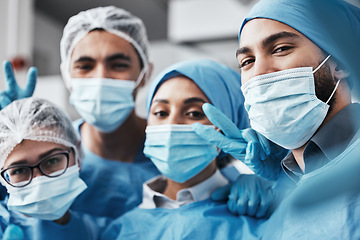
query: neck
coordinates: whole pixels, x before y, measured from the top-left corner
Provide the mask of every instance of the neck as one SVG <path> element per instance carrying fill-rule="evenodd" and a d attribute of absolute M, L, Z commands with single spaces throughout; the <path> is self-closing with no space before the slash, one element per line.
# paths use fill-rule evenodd
<path fill-rule="evenodd" d="M 176 196 L 177 194 L 180 190 L 192 187 L 204 181 L 209 178 L 215 173 L 216 169 L 216 165 L 215 160 L 214 161 L 210 163 L 207 167 L 198 174 L 192 178 L 183 183 L 179 183 L 174 181 L 170 179 L 167 179 L 167 185 L 165 190 L 163 194 L 171 199 L 176 200 Z"/>
<path fill-rule="evenodd" d="M 125 121 L 119 128 L 114 131 L 110 133 L 103 133 L 98 130 L 93 126 L 85 122 L 81 127 L 81 139 L 83 143 L 90 151 L 103 158 L 109 159 L 117 161 L 128 162 L 133 162 L 140 147 L 145 138 L 145 134 L 146 120 L 141 118 L 137 117 L 134 110 Z"/>
<path fill-rule="evenodd" d="M 317 130 L 314 135 L 323 127 L 325 126 L 327 122 L 331 119 L 339 112 L 344 108 L 349 105 L 351 104 L 351 97 L 350 99 L 351 94 L 349 89 L 347 85 L 340 83 L 337 93 L 335 94 L 336 98 L 336 100 L 331 109 L 320 126 Z M 292 150 L 292 152 L 297 163 L 303 172 L 305 172 L 305 162 L 303 156 L 304 151 L 306 146 L 308 142 L 306 144 L 297 149 Z M 338 94 L 338 92 L 340 92 L 343 94 Z"/>
<path fill-rule="evenodd" d="M 64 216 L 59 219 L 52 221 L 60 225 L 66 225 L 70 220 L 71 216 L 68 210 L 64 215 Z"/>

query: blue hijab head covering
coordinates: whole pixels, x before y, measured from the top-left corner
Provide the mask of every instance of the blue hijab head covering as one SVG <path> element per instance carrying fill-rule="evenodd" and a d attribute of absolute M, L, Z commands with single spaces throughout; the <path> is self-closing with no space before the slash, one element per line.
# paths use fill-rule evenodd
<path fill-rule="evenodd" d="M 241 32 L 245 24 L 249 21 L 255 18 L 265 18 L 279 21 L 295 29 L 304 35 L 316 44 L 321 49 L 331 55 L 350 73 L 349 84 L 353 86 L 354 92 L 357 96 L 360 96 L 360 40 L 360 9 L 342 0 L 260 0 L 252 9 L 244 20 L 240 29 L 239 40 L 241 36 Z"/>
<path fill-rule="evenodd" d="M 146 106 L 147 106 L 147 112 L 149 113 L 152 101 L 155 94 L 159 88 L 165 81 L 178 76 L 184 76 L 192 80 L 203 92 L 215 107 L 220 110 L 241 129 L 249 127 L 248 117 L 243 105 L 244 101 L 244 98 L 240 89 L 241 85 L 241 79 L 240 74 L 225 65 L 209 60 L 189 60 L 172 65 L 160 73 L 152 82 L 149 88 Z"/>

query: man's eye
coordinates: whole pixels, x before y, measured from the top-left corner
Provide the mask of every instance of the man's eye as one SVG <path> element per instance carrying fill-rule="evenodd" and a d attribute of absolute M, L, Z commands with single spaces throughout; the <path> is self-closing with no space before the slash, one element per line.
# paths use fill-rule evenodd
<path fill-rule="evenodd" d="M 77 64 L 76 69 L 83 70 L 91 70 L 93 67 L 93 65 L 89 64 L 84 64 L 82 65 L 78 65 Z"/>
<path fill-rule="evenodd" d="M 294 48 L 291 46 L 282 46 L 277 48 L 272 52 L 275 53 L 279 53 L 284 52 L 288 50 Z"/>
<path fill-rule="evenodd" d="M 254 60 L 256 59 L 248 59 L 246 60 L 241 62 L 239 66 L 240 69 L 256 61 Z"/>
<path fill-rule="evenodd" d="M 111 66 L 112 69 L 125 69 L 129 68 L 129 64 L 123 63 L 113 63 Z"/>

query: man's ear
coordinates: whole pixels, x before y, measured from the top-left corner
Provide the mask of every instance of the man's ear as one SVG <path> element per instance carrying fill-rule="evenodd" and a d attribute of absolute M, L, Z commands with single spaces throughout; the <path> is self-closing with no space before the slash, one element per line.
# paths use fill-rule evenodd
<path fill-rule="evenodd" d="M 335 80 L 336 81 L 340 79 L 345 79 L 349 77 L 349 72 L 342 67 L 338 62 L 333 60 L 332 62 L 331 60 L 330 67 L 332 71 L 333 75 L 333 76 Z"/>

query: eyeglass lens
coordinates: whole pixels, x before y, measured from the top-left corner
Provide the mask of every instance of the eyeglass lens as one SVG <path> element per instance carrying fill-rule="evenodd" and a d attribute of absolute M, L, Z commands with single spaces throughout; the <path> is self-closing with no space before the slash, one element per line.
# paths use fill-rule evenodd
<path fill-rule="evenodd" d="M 63 174 L 67 167 L 68 155 L 67 153 L 59 153 L 51 156 L 41 161 L 38 167 L 45 176 L 55 177 Z M 28 166 L 15 166 L 8 169 L 4 172 L 4 176 L 6 180 L 10 184 L 18 186 L 22 186 L 27 184 L 31 181 L 32 177 L 32 167 Z"/>

